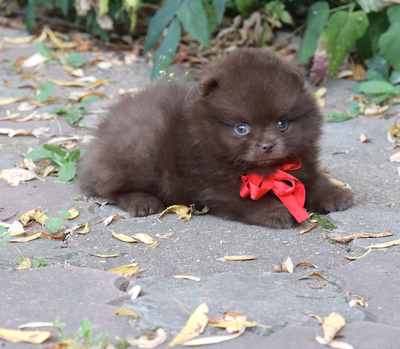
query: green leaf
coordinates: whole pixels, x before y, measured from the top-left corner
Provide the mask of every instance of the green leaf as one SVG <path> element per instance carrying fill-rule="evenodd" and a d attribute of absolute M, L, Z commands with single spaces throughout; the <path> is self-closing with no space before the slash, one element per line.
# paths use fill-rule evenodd
<path fill-rule="evenodd" d="M 36 10 L 35 1 L 33 0 L 28 0 L 28 4 L 26 8 L 26 17 L 25 22 L 29 33 L 32 34 L 35 21 L 35 16 Z"/>
<path fill-rule="evenodd" d="M 369 71 L 368 69 L 367 76 L 369 81 L 386 81 L 386 80 L 379 72 L 370 69 Z"/>
<path fill-rule="evenodd" d="M 207 48 L 210 48 L 210 43 L 208 33 L 207 20 L 206 15 L 200 0 L 191 0 L 187 2 L 184 2 L 178 11 L 177 15 L 184 28 L 191 36 L 197 40 Z"/>
<path fill-rule="evenodd" d="M 400 14 L 400 5 L 396 5 L 394 6 L 388 7 L 387 12 L 388 17 L 391 24 L 388 30 L 383 34 L 381 36 L 379 40 L 379 46 L 381 50 L 382 55 L 388 60 L 396 71 L 400 71 Z"/>
<path fill-rule="evenodd" d="M 65 208 L 61 206 L 59 206 L 59 214 L 63 217 L 65 218 L 70 217 L 72 216 L 70 212 L 67 212 L 69 211 Z"/>
<path fill-rule="evenodd" d="M 210 34 L 216 29 L 218 25 L 218 21 L 217 14 L 215 8 L 212 3 L 208 0 L 201 0 L 202 5 L 206 15 L 207 25 L 208 34 Z"/>
<path fill-rule="evenodd" d="M 75 163 L 78 158 L 79 158 L 80 154 L 80 150 L 79 149 L 75 149 L 71 151 L 68 155 L 66 159 L 66 161 L 70 162 L 74 162 L 75 160 Z"/>
<path fill-rule="evenodd" d="M 246 17 L 251 15 L 256 9 L 254 0 L 235 0 L 238 11 L 243 15 L 246 16 Z"/>
<path fill-rule="evenodd" d="M 81 323 L 80 327 L 78 331 L 78 336 L 82 337 L 81 338 L 85 337 L 88 342 L 91 342 L 92 340 L 92 324 L 90 320 L 86 317 L 83 317 Z"/>
<path fill-rule="evenodd" d="M 53 9 L 54 7 L 54 1 L 52 0 L 35 0 L 35 3 L 38 4 L 42 4 L 48 8 L 49 9 Z"/>
<path fill-rule="evenodd" d="M 218 24 L 219 22 L 220 24 L 223 17 L 224 11 L 225 13 L 225 8 L 226 0 L 212 0 L 214 8 L 215 8 L 217 15 Z"/>
<path fill-rule="evenodd" d="M 385 81 L 368 81 L 366 82 L 362 82 L 355 85 L 352 89 L 353 92 L 357 93 L 361 92 L 370 95 L 375 95 L 387 93 L 392 93 L 395 91 L 395 87 L 389 83 Z"/>
<path fill-rule="evenodd" d="M 396 71 L 393 71 L 392 76 L 391 74 L 390 79 L 391 83 L 395 85 L 400 83 L 400 73 Z"/>
<path fill-rule="evenodd" d="M 3 235 L 5 234 L 5 227 L 2 225 L 0 225 L 0 238 L 4 236 Z"/>
<path fill-rule="evenodd" d="M 352 117 L 348 115 L 343 113 L 329 112 L 327 114 L 328 118 L 327 122 L 329 123 L 338 122 L 343 122 L 352 119 Z"/>
<path fill-rule="evenodd" d="M 55 146 L 47 144 L 44 144 L 43 147 L 44 149 L 52 152 L 56 154 L 62 159 L 65 157 L 66 153 L 65 151 Z"/>
<path fill-rule="evenodd" d="M 364 34 L 361 38 L 356 41 L 357 50 L 359 55 L 364 61 L 369 58 L 373 57 L 375 55 L 379 52 L 379 39 L 382 34 L 389 28 L 389 23 L 388 18 L 385 11 L 380 12 L 374 12 L 368 13 L 369 26 Z"/>
<path fill-rule="evenodd" d="M 55 217 L 53 218 L 48 218 L 44 221 L 45 227 L 49 229 L 52 233 L 56 233 L 57 231 L 63 227 L 63 219 L 59 217 Z"/>
<path fill-rule="evenodd" d="M 152 17 L 147 33 L 146 37 L 144 50 L 144 54 L 155 45 L 160 38 L 162 33 L 164 29 L 172 19 L 180 8 L 182 4 L 182 0 L 166 0 L 165 5 L 157 11 L 155 15 Z"/>
<path fill-rule="evenodd" d="M 388 61 L 383 57 L 379 55 L 375 55 L 373 58 L 366 60 L 367 65 L 370 70 L 373 70 L 381 74 L 384 79 L 387 80 L 389 79 L 389 74 Z"/>
<path fill-rule="evenodd" d="M 70 65 L 71 65 L 78 68 L 82 66 L 84 62 L 83 59 L 82 54 L 79 52 L 71 52 L 69 55 L 68 60 Z"/>
<path fill-rule="evenodd" d="M 370 105 L 368 104 L 373 104 L 373 103 L 377 105 L 380 104 L 386 100 L 397 94 L 395 90 L 394 93 L 387 93 L 372 99 L 369 102 L 366 106 Z"/>
<path fill-rule="evenodd" d="M 351 116 L 356 117 L 362 114 L 360 108 L 359 103 L 357 101 L 353 100 L 348 103 L 348 112 Z"/>
<path fill-rule="evenodd" d="M 44 84 L 39 85 L 39 88 L 37 92 L 36 93 L 36 97 L 42 104 L 49 96 L 50 98 L 53 94 L 54 83 L 48 81 Z"/>
<path fill-rule="evenodd" d="M 70 161 L 72 162 L 68 162 L 64 163 L 62 167 L 60 167 L 60 171 L 58 175 L 58 178 L 57 182 L 68 182 L 74 180 L 76 172 L 76 162 Z"/>
<path fill-rule="evenodd" d="M 56 0 L 56 2 L 60 7 L 64 16 L 67 16 L 68 15 L 69 1 L 67 0 Z"/>
<path fill-rule="evenodd" d="M 342 63 L 347 53 L 351 48 L 357 39 L 363 36 L 368 26 L 368 18 L 365 12 L 361 11 L 357 11 L 350 13 L 343 11 L 339 11 L 332 15 L 328 23 L 327 28 L 321 36 L 319 44 L 321 50 L 326 50 L 330 56 L 328 61 L 329 73 L 329 77 L 331 78 L 340 66 Z"/>
<path fill-rule="evenodd" d="M 95 102 L 100 97 L 96 96 L 92 96 L 94 97 L 90 97 L 83 100 L 79 103 L 78 108 L 78 109 L 82 109 L 83 108 L 91 103 Z"/>
<path fill-rule="evenodd" d="M 43 43 L 45 42 L 35 42 L 34 44 L 34 48 L 36 52 L 42 55 L 42 56 L 49 57 L 53 56 L 53 54 L 49 47 L 48 47 Z"/>
<path fill-rule="evenodd" d="M 33 161 L 50 160 L 57 162 L 61 161 L 61 159 L 54 154 L 54 153 L 43 148 L 38 148 L 26 154 L 25 158 L 28 159 L 32 159 Z"/>
<path fill-rule="evenodd" d="M 110 41 L 108 33 L 103 29 L 101 28 L 94 17 L 92 21 L 92 25 L 93 29 L 95 32 L 97 34 L 108 44 Z"/>
<path fill-rule="evenodd" d="M 267 3 L 266 8 L 267 9 L 271 11 L 281 20 L 285 23 L 291 25 L 295 25 L 291 16 L 288 12 L 284 10 L 285 6 L 279 1 L 271 1 Z"/>
<path fill-rule="evenodd" d="M 317 47 L 317 43 L 325 27 L 329 14 L 329 6 L 328 2 L 323 1 L 313 4 L 309 9 L 307 19 L 307 27 L 306 32 L 299 50 L 298 59 L 299 62 L 306 62 L 314 53 Z"/>
<path fill-rule="evenodd" d="M 100 0 L 99 15 L 100 17 L 104 15 L 106 12 L 109 2 L 109 0 Z"/>
<path fill-rule="evenodd" d="M 158 75 L 160 70 L 163 70 L 168 67 L 173 57 L 180 39 L 180 26 L 179 22 L 176 17 L 171 23 L 169 27 L 166 35 L 161 45 L 157 50 L 154 55 L 154 60 L 153 64 L 154 64 L 152 72 L 151 79 L 154 80 Z"/>

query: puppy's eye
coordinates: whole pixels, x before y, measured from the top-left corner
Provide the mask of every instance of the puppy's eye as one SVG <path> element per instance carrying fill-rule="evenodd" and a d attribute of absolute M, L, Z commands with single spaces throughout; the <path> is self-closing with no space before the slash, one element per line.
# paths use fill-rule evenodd
<path fill-rule="evenodd" d="M 288 127 L 289 123 L 285 120 L 279 120 L 278 123 L 278 129 L 280 132 L 284 132 Z"/>
<path fill-rule="evenodd" d="M 249 133 L 250 131 L 249 127 L 245 124 L 241 123 L 242 124 L 239 124 L 235 126 L 235 130 L 238 134 L 243 135 Z"/>

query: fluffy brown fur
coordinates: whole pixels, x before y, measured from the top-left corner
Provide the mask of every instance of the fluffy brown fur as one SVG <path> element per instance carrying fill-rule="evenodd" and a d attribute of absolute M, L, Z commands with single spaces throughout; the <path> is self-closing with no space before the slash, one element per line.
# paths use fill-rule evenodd
<path fill-rule="evenodd" d="M 144 216 L 159 212 L 166 206 L 174 204 L 185 204 L 208 205 L 212 214 L 222 217 L 247 223 L 279 228 L 291 227 L 297 223 L 287 209 L 272 192 L 255 201 L 249 198 L 240 198 L 241 175 L 252 172 L 266 175 L 275 172 L 279 166 L 292 161 L 302 161 L 303 167 L 290 173 L 302 182 L 306 189 L 306 207 L 321 213 L 346 209 L 352 206 L 353 197 L 351 191 L 334 185 L 319 170 L 317 142 L 321 133 L 322 116 L 311 93 L 304 86 L 303 73 L 294 65 L 284 62 L 273 54 L 257 49 L 241 49 L 225 55 L 206 70 L 199 83 L 191 88 L 177 83 L 163 83 L 153 84 L 140 93 L 124 97 L 110 108 L 108 115 L 101 122 L 87 154 L 79 167 L 78 176 L 83 188 L 92 194 L 113 200 L 123 209 L 135 216 Z M 238 124 L 245 124 L 249 133 L 239 134 L 235 128 Z"/>

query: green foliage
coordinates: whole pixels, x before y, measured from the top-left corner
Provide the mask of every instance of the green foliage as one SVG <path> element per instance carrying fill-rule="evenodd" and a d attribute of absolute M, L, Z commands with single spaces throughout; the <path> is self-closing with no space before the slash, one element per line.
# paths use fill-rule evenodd
<path fill-rule="evenodd" d="M 83 317 L 81 321 L 81 324 L 78 330 L 77 335 L 78 337 L 86 339 L 88 343 L 91 343 L 92 341 L 92 326 L 91 322 L 88 318 L 84 317 Z"/>
<path fill-rule="evenodd" d="M 60 215 L 65 218 L 67 218 L 72 216 L 70 212 L 67 212 L 69 211 L 65 208 L 61 206 L 59 206 L 59 215 Z"/>
<path fill-rule="evenodd" d="M 68 58 L 69 64 L 73 66 L 73 67 L 80 68 L 83 64 L 84 63 L 82 55 L 80 52 L 70 52 Z"/>
<path fill-rule="evenodd" d="M 265 8 L 270 11 L 274 13 L 277 18 L 283 22 L 290 25 L 294 25 L 293 19 L 292 18 L 289 12 L 285 10 L 285 5 L 279 1 L 271 1 L 266 4 Z"/>
<path fill-rule="evenodd" d="M 349 115 L 344 113 L 332 112 L 328 112 L 327 114 L 328 118 L 327 121 L 328 123 L 343 122 L 352 119 L 353 117 Z"/>
<path fill-rule="evenodd" d="M 44 257 L 40 255 L 41 256 L 37 256 L 33 268 L 38 268 L 48 266 L 52 263 Z"/>
<path fill-rule="evenodd" d="M 329 220 L 326 216 L 320 215 L 315 215 L 315 217 L 317 220 L 317 224 L 321 226 L 326 229 L 336 229 L 337 227 L 336 225 Z"/>
<path fill-rule="evenodd" d="M 306 62 L 314 53 L 317 47 L 317 42 L 323 31 L 327 22 L 329 14 L 329 6 L 328 2 L 323 1 L 315 3 L 311 6 L 308 12 L 307 21 L 307 27 L 306 32 L 299 50 L 298 59 L 299 62 Z"/>
<path fill-rule="evenodd" d="M 36 93 L 36 97 L 42 104 L 49 96 L 50 98 L 53 94 L 54 83 L 48 81 L 44 84 L 39 85 L 39 87 Z"/>
<path fill-rule="evenodd" d="M 72 125 L 78 122 L 84 116 L 85 112 L 84 107 L 85 109 L 85 106 L 97 100 L 98 98 L 97 96 L 93 96 L 85 99 L 82 101 L 76 106 L 72 106 L 68 108 L 64 107 L 55 107 L 47 111 L 48 113 L 52 113 L 67 117 L 66 118 L 66 121 L 71 125 Z"/>
<path fill-rule="evenodd" d="M 44 222 L 45 223 L 45 227 L 51 231 L 49 232 L 55 233 L 60 229 L 63 227 L 63 219 L 60 217 L 54 217 L 50 218 L 46 218 Z"/>
<path fill-rule="evenodd" d="M 36 42 L 35 41 L 34 46 L 35 51 L 43 56 L 48 57 L 52 57 L 53 55 L 53 54 L 50 48 L 46 46 L 44 42 Z"/>
<path fill-rule="evenodd" d="M 253 0 L 235 0 L 236 5 L 239 12 L 245 16 L 250 16 L 252 12 L 256 10 L 255 3 L 255 1 Z"/>
<path fill-rule="evenodd" d="M 387 13 L 389 19 L 390 25 L 389 29 L 383 34 L 381 36 L 379 40 L 379 46 L 381 50 L 382 55 L 388 60 L 396 71 L 400 71 L 400 14 L 400 5 L 396 5 L 388 8 Z"/>
<path fill-rule="evenodd" d="M 80 149 L 75 149 L 71 151 L 67 154 L 64 150 L 49 144 L 44 144 L 42 148 L 36 149 L 28 153 L 25 157 L 27 159 L 31 159 L 34 161 L 51 160 L 54 166 L 58 168 L 59 171 L 58 176 L 58 182 L 67 182 L 71 183 L 75 181 L 76 169 L 76 163 L 81 154 Z"/>
<path fill-rule="evenodd" d="M 14 73 L 19 74 L 21 70 L 21 69 L 16 66 L 16 62 L 9 56 L 8 56 L 4 58 L 3 57 L 2 61 L 10 63 L 12 66 Z"/>

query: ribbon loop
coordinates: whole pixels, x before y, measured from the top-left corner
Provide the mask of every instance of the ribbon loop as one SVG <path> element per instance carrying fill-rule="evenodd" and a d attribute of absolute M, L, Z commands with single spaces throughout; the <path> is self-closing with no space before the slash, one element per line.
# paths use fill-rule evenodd
<path fill-rule="evenodd" d="M 272 190 L 279 199 L 285 205 L 296 220 L 301 223 L 310 216 L 304 208 L 305 196 L 305 189 L 303 184 L 297 179 L 284 171 L 293 170 L 297 169 L 301 167 L 301 163 L 290 163 L 284 165 L 273 174 L 266 177 L 262 177 L 255 173 L 252 173 L 248 175 L 243 175 L 241 179 L 243 183 L 240 192 L 240 196 L 244 198 L 250 195 L 251 199 L 257 200 L 271 190 Z M 287 184 L 288 181 L 291 185 Z"/>

